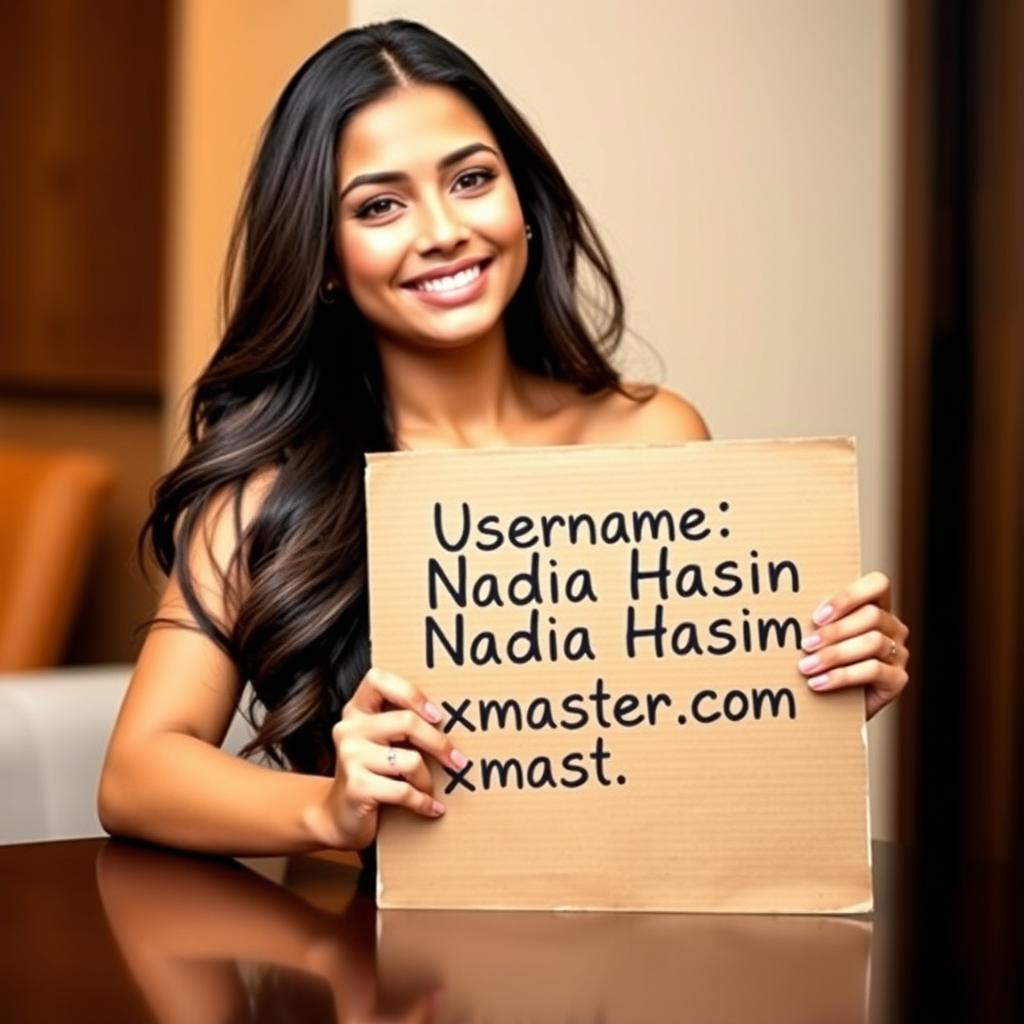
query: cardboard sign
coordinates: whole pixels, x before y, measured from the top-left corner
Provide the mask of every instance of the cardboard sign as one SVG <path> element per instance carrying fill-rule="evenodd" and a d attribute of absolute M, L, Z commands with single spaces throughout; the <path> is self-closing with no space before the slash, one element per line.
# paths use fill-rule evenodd
<path fill-rule="evenodd" d="M 825 694 L 812 692 L 796 665 L 817 604 L 860 575 L 855 441 L 851 438 L 796 439 L 402 452 L 367 455 L 368 560 L 373 664 L 417 683 L 445 713 L 443 727 L 470 763 L 458 773 L 428 758 L 446 814 L 435 821 L 386 807 L 378 840 L 378 905 L 397 908 L 673 910 L 735 912 L 863 912 L 872 909 L 864 693 L 859 686 Z"/>

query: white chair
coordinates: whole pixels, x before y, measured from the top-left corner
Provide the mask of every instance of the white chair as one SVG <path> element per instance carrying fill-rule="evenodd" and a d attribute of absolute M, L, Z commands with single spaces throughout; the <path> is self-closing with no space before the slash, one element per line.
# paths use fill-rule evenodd
<path fill-rule="evenodd" d="M 133 668 L 132 665 L 86 666 L 0 674 L 0 844 L 105 836 L 97 816 L 96 801 L 99 777 L 110 734 Z M 253 734 L 241 714 L 237 712 L 222 748 L 235 755 Z M 242 699 L 248 702 L 248 689 Z"/>

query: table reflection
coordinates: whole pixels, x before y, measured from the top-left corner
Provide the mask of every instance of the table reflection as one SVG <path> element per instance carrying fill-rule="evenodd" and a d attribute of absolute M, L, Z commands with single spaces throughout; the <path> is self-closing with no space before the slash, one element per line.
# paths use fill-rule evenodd
<path fill-rule="evenodd" d="M 410 995 L 428 984 L 444 985 L 444 1012 L 437 1019 L 454 1021 L 699 1022 L 706 1024 L 861 1022 L 866 1020 L 871 934 L 869 921 L 820 917 L 607 913 L 579 913 L 399 911 L 379 911 L 377 965 L 382 989 L 397 996 Z"/>
<path fill-rule="evenodd" d="M 163 1022 L 320 1021 L 356 1022 L 531 1021 L 619 1022 L 672 1021 L 838 1024 L 866 1021 L 872 924 L 864 918 L 724 915 L 430 911 L 377 911 L 371 900 L 355 893 L 355 871 L 329 865 L 329 899 L 319 898 L 293 871 L 310 858 L 294 859 L 281 885 L 237 862 L 187 855 L 129 843 L 109 842 L 99 849 L 95 868 L 100 899 L 123 958 L 156 1020 Z"/>
<path fill-rule="evenodd" d="M 338 868 L 339 884 L 353 893 L 340 913 L 323 910 L 292 891 L 235 862 L 198 857 L 112 841 L 100 848 L 95 867 L 101 903 L 122 956 L 156 1020 L 162 1024 L 258 1021 L 406 1022 L 412 1024 L 434 1020 L 431 989 L 405 990 L 401 1006 L 386 1001 L 377 987 L 374 944 L 376 908 L 371 900 L 354 894 L 354 875 Z"/>

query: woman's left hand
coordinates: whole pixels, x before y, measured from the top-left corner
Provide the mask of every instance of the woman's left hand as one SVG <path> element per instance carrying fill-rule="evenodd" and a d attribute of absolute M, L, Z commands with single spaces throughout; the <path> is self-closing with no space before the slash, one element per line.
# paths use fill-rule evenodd
<path fill-rule="evenodd" d="M 798 668 L 808 679 L 808 684 L 818 692 L 826 692 L 850 686 L 866 686 L 866 719 L 870 718 L 899 695 L 908 682 L 907 664 L 910 658 L 906 644 L 910 629 L 891 612 L 891 582 L 883 572 L 873 571 L 862 576 L 823 602 L 811 616 L 817 630 L 803 638 L 801 646 L 808 655 L 799 662 Z"/>

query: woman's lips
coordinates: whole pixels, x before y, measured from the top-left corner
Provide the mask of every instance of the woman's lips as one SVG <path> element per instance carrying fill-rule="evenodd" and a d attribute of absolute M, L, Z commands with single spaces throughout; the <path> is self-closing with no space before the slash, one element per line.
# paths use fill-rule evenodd
<path fill-rule="evenodd" d="M 482 295 L 486 287 L 490 267 L 494 261 L 493 257 L 481 261 L 478 265 L 480 269 L 475 278 L 471 280 L 464 286 L 443 291 L 433 291 L 411 285 L 404 285 L 402 289 L 410 292 L 417 298 L 427 304 L 444 308 L 461 305 L 472 301 Z"/>

